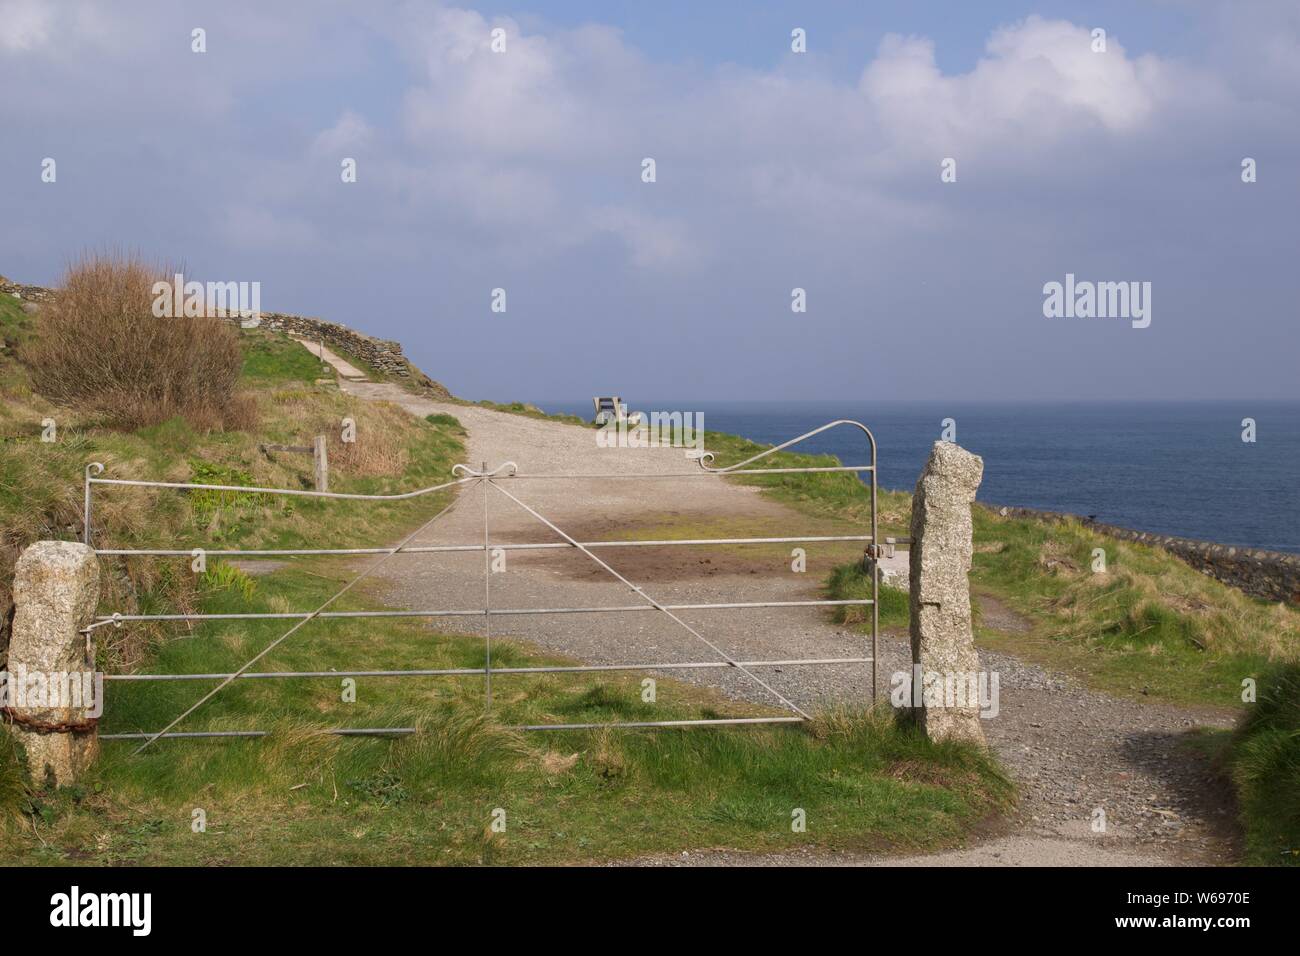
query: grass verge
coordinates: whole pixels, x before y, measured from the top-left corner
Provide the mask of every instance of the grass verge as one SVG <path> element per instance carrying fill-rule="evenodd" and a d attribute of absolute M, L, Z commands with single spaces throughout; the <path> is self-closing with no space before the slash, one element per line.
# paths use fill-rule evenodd
<path fill-rule="evenodd" d="M 1259 865 L 1300 865 L 1300 665 L 1281 665 L 1267 668 L 1257 685 L 1257 701 L 1245 713 L 1234 732 L 1217 735 L 1218 759 L 1236 794 L 1245 837 L 1247 862 Z"/>
<path fill-rule="evenodd" d="M 492 410 L 540 420 L 552 421 L 584 427 L 592 427 L 591 423 L 575 415 L 564 413 L 548 413 L 534 405 L 522 402 L 501 403 L 489 400 L 472 401 L 464 399 L 454 398 L 448 400 L 453 404 L 482 407 Z"/>
<path fill-rule="evenodd" d="M 0 798 L 9 793 L 10 835 L 0 843 L 0 862 L 120 864 L 310 864 L 555 863 L 665 853 L 718 845 L 756 850 L 805 846 L 916 851 L 952 843 L 1011 802 L 1013 791 L 988 754 L 962 746 L 938 746 L 882 715 L 838 711 L 821 714 L 812 725 L 677 730 L 520 733 L 511 724 L 753 715 L 769 711 L 720 699 L 697 686 L 660 678 L 654 704 L 643 702 L 641 676 L 498 675 L 491 719 L 483 712 L 482 677 L 356 679 L 355 702 L 345 702 L 342 678 L 236 681 L 185 725 L 192 729 L 271 729 L 269 739 L 227 741 L 160 741 L 138 758 L 134 743 L 105 741 L 102 759 L 79 788 L 26 793 L 12 806 L 14 770 L 0 759 Z M 311 625 L 265 657 L 258 670 L 405 669 L 483 666 L 482 638 L 440 633 L 410 621 L 340 619 Z M 275 622 L 216 623 L 157 647 L 149 671 L 229 673 L 280 632 Z M 315 563 L 254 580 L 252 594 L 217 586 L 204 595 L 203 607 L 214 611 L 313 607 L 335 590 L 346 574 L 342 566 Z M 189 682 L 111 683 L 104 732 L 158 729 L 213 685 Z M 331 726 L 412 726 L 419 733 L 399 739 L 342 739 L 318 733 Z M 492 659 L 500 666 L 570 663 L 511 643 L 496 643 Z M 193 833 L 194 811 L 203 811 L 207 832 Z M 503 834 L 490 827 L 496 810 L 506 813 Z M 794 832 L 791 815 L 802 810 L 807 831 Z M 364 593 L 343 608 L 367 606 Z"/>

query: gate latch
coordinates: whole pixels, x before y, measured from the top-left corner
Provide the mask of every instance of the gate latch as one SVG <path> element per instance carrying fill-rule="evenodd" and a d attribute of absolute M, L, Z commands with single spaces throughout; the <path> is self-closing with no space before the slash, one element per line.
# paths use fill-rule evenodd
<path fill-rule="evenodd" d="M 867 545 L 864 551 L 865 557 L 872 560 L 879 560 L 883 558 L 892 558 L 895 554 L 895 542 L 891 539 L 886 539 L 885 544 L 878 544 L 874 543 Z"/>

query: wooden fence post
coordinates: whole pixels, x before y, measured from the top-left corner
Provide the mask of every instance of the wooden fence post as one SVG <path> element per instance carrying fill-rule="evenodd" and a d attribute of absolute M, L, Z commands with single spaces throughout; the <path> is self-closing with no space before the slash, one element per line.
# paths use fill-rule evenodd
<path fill-rule="evenodd" d="M 315 438 L 313 450 L 314 460 L 315 487 L 317 491 L 328 492 L 328 466 L 326 436 L 320 435 Z"/>

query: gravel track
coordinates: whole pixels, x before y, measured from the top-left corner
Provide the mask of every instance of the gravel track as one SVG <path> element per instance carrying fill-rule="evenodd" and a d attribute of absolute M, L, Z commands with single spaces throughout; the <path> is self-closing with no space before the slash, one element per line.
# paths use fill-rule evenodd
<path fill-rule="evenodd" d="M 1090 865 L 1222 864 L 1236 857 L 1227 801 L 1207 766 L 1182 743 L 1193 726 L 1229 726 L 1227 714 L 1114 698 L 1007 654 L 981 651 L 982 664 L 1000 675 L 1000 714 L 984 723 L 989 742 L 1020 787 L 1021 804 L 1008 829 L 968 848 L 914 857 L 844 853 L 749 854 L 717 849 L 635 862 L 658 865 Z M 651 479 L 510 480 L 501 486 L 577 540 L 665 537 L 664 526 L 714 529 L 703 536 L 861 533 L 809 520 L 745 487 L 708 477 L 658 477 Z M 701 547 L 600 549 L 597 555 L 661 603 L 816 599 L 828 568 L 861 553 L 861 545 L 807 544 L 807 573 L 791 572 L 789 545 L 740 548 Z M 418 398 L 390 384 L 345 381 L 346 392 L 399 405 L 417 415 L 444 412 L 455 416 L 468 428 L 467 459 L 476 467 L 514 461 L 523 475 L 588 473 L 670 475 L 700 471 L 679 449 L 598 449 L 593 431 L 566 424 Z M 717 651 L 660 612 L 493 617 L 494 639 L 516 640 L 591 663 L 717 661 Z M 870 656 L 869 639 L 834 624 L 820 609 L 766 609 L 678 612 L 678 616 L 733 660 Z M 492 607 L 599 607 L 645 602 L 581 552 L 564 550 L 507 553 L 507 573 L 490 575 Z M 827 667 L 790 666 L 757 670 L 771 691 L 734 669 L 674 671 L 671 676 L 715 689 L 738 702 L 779 707 L 774 690 L 803 709 L 834 700 L 862 701 L 870 695 L 871 667 L 865 664 Z M 453 555 L 398 555 L 377 572 L 386 601 L 397 607 L 478 609 L 485 599 L 482 552 Z M 486 489 L 486 514 L 492 542 L 549 542 L 563 539 L 495 489 Z M 422 535 L 418 545 L 482 542 L 485 487 L 466 488 L 457 507 Z M 878 660 L 878 692 L 887 696 L 890 674 L 911 668 L 906 634 L 881 636 Z M 984 626 L 1007 630 L 1026 629 L 1028 623 L 987 597 L 982 603 Z M 483 633 L 481 620 L 447 618 L 441 626 L 462 633 Z M 1090 824 L 1097 807 L 1106 812 L 1106 834 L 1095 834 Z"/>

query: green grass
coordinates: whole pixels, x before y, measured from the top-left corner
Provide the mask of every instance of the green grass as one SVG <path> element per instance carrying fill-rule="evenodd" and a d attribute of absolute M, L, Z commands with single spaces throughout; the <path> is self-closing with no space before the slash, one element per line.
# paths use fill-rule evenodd
<path fill-rule="evenodd" d="M 869 526 L 871 501 L 870 490 L 854 473 L 846 472 L 755 475 L 734 479 L 741 483 L 759 487 L 772 497 L 789 504 L 806 513 L 860 526 Z M 771 447 L 722 433 L 710 431 L 705 434 L 705 449 L 714 455 L 711 467 L 726 467 L 737 464 Z M 870 465 L 870 454 L 864 436 L 862 454 L 850 462 L 841 462 L 835 456 L 784 452 L 774 453 L 745 468 L 802 467 L 829 467 L 843 464 Z M 877 494 L 881 536 L 907 534 L 905 513 L 900 520 L 900 510 L 910 510 L 910 496 L 881 489 Z"/>
<path fill-rule="evenodd" d="M 30 333 L 31 318 L 23 311 L 21 301 L 6 293 L 0 293 L 0 329 L 6 337 L 25 336 Z"/>
<path fill-rule="evenodd" d="M 329 437 L 332 490 L 373 494 L 427 487 L 448 481 L 463 448 L 463 429 L 421 421 L 391 406 L 366 401 L 305 382 L 316 374 L 317 363 L 298 343 L 262 329 L 242 333 L 245 357 L 244 387 L 256 397 L 261 417 L 255 431 L 198 433 L 179 418 L 133 432 L 111 430 L 72 409 L 53 407 L 29 389 L 25 368 L 12 356 L 0 355 L 0 541 L 0 613 L 6 612 L 13 562 L 26 543 L 41 539 L 75 539 L 80 537 L 83 471 L 91 460 L 105 464 L 104 477 L 303 488 L 313 488 L 311 455 L 260 453 L 259 443 L 304 445 L 321 432 Z M 343 509 L 315 499 L 99 486 L 94 497 L 95 527 L 106 530 L 117 547 L 332 547 L 390 544 L 395 535 L 447 503 L 447 494 Z M 196 600 L 193 576 L 175 560 L 132 558 L 115 574 L 105 575 L 104 603 L 125 610 L 186 609 Z M 145 646 L 163 638 L 158 628 L 140 628 L 104 649 L 110 663 L 138 662 L 144 648 L 130 644 L 137 636 Z M 339 443 L 341 421 L 350 417 L 357 422 L 358 441 L 350 446 Z M 57 423 L 57 442 L 41 442 L 41 422 L 49 417 Z"/>
<path fill-rule="evenodd" d="M 690 718 L 764 713 L 760 707 L 722 701 L 700 687 L 660 678 L 654 704 L 642 701 L 640 675 L 498 675 L 491 717 L 483 712 L 482 677 L 357 679 L 355 703 L 342 702 L 342 679 L 242 680 L 230 686 L 184 724 L 187 729 L 272 729 L 273 737 L 250 741 L 161 741 L 138 757 L 135 743 L 106 741 L 100 762 L 78 788 L 9 795 L 9 814 L 25 817 L 0 843 L 0 862 L 126 864 L 555 863 L 722 846 L 779 850 L 799 846 L 912 850 L 949 844 L 1010 803 L 1013 791 L 988 754 L 964 746 L 936 745 L 884 715 L 831 711 L 811 725 L 699 730 L 519 733 L 508 724 Z M 482 667 L 482 638 L 436 632 L 411 621 L 344 619 L 310 624 L 258 663 L 258 671 Z M 157 648 L 148 671 L 224 673 L 235 669 L 283 630 L 283 622 L 210 622 Z M 345 580 L 342 567 L 316 562 L 256 580 L 251 594 L 220 581 L 206 582 L 201 606 L 215 612 L 316 606 Z M 210 682 L 112 683 L 102 732 L 157 730 L 212 686 Z M 394 740 L 321 736 L 316 730 L 334 726 L 415 726 L 419 734 Z M 494 663 L 506 666 L 568 662 L 500 641 L 493 648 Z M 493 833 L 487 825 L 495 808 L 506 810 L 506 833 Z M 208 832 L 196 835 L 189 827 L 195 807 L 206 812 Z M 807 831 L 793 833 L 790 814 L 800 808 L 807 814 Z M 0 796 L 14 771 L 0 759 Z M 343 610 L 369 606 L 364 593 L 340 605 Z"/>
<path fill-rule="evenodd" d="M 870 576 L 864 572 L 860 561 L 836 566 L 831 573 L 827 585 L 827 600 L 870 599 L 872 591 Z M 908 592 L 881 584 L 879 591 L 879 624 L 882 629 L 904 629 L 909 625 L 910 616 Z M 871 607 L 864 605 L 850 605 L 836 608 L 834 616 L 837 623 L 861 625 L 865 629 L 870 629 Z"/>
<path fill-rule="evenodd" d="M 425 416 L 425 421 L 431 424 L 445 427 L 457 434 L 462 435 L 467 434 L 461 422 L 454 416 L 444 413 L 436 413 Z"/>
<path fill-rule="evenodd" d="M 1268 667 L 1257 682 L 1257 702 L 1248 705 L 1236 731 L 1223 739 L 1220 758 L 1236 792 L 1246 843 L 1247 861 L 1259 865 L 1300 865 L 1300 665 Z"/>
<path fill-rule="evenodd" d="M 470 401 L 462 399 L 452 398 L 453 403 L 479 407 L 541 420 L 553 421 L 585 427 L 589 427 L 590 423 L 578 416 L 564 413 L 548 413 L 534 405 L 522 402 L 501 403 L 489 400 Z"/>
<path fill-rule="evenodd" d="M 1240 706 L 1241 679 L 1259 675 L 1270 662 L 1294 660 L 1300 650 L 1300 615 L 1296 609 L 1251 598 L 1198 572 L 1164 551 L 1107 538 L 1075 522 L 1053 523 L 1003 518 L 980 508 L 975 513 L 976 541 L 973 584 L 1001 597 L 1036 623 L 1032 635 L 1007 638 L 1007 646 L 1079 673 L 1098 687 L 1125 695 L 1154 697 L 1175 702 L 1231 708 Z M 1106 571 L 1092 571 L 1094 548 L 1106 551 Z"/>
<path fill-rule="evenodd" d="M 319 379 L 333 379 L 334 371 L 310 353 L 301 343 L 286 336 L 259 329 L 251 329 L 240 332 L 244 340 L 245 360 L 243 374 L 246 380 L 259 384 L 313 383 Z"/>

